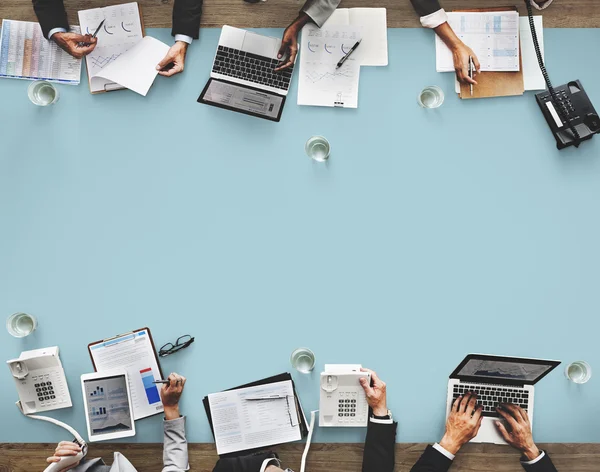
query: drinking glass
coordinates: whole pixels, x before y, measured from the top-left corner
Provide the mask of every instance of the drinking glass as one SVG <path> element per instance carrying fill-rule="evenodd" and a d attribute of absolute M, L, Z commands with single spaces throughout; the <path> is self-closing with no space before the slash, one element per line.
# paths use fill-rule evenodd
<path fill-rule="evenodd" d="M 330 145 L 327 139 L 321 136 L 313 136 L 307 141 L 305 146 L 305 150 L 308 156 L 312 159 L 319 162 L 324 162 L 329 158 L 330 152 Z"/>
<path fill-rule="evenodd" d="M 45 81 L 33 81 L 28 88 L 28 96 L 31 102 L 38 106 L 47 106 L 56 103 L 59 98 L 59 93 L 57 88 L 52 83 Z"/>
<path fill-rule="evenodd" d="M 6 324 L 7 329 L 9 333 L 13 336 L 17 338 L 22 338 L 27 336 L 31 334 L 37 327 L 37 319 L 32 315 L 24 313 L 15 313 L 8 317 Z"/>
<path fill-rule="evenodd" d="M 587 362 L 583 361 L 575 361 L 568 365 L 565 369 L 565 374 L 568 379 L 575 383 L 580 384 L 586 383 L 590 380 L 592 373 L 591 366 Z"/>
<path fill-rule="evenodd" d="M 429 109 L 439 108 L 443 103 L 445 98 L 443 90 L 437 86 L 426 86 L 420 93 L 417 99 L 418 102 L 421 107 Z"/>
<path fill-rule="evenodd" d="M 315 364 L 315 355 L 310 349 L 306 348 L 298 348 L 292 352 L 291 357 L 291 362 L 292 366 L 300 372 L 307 374 L 311 372 L 314 368 Z"/>

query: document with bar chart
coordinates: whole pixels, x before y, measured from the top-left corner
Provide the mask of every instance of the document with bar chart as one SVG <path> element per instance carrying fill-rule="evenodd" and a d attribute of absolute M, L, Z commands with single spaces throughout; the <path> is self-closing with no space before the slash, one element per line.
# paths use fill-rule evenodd
<path fill-rule="evenodd" d="M 103 20 L 105 22 L 97 35 L 98 43 L 93 52 L 86 56 L 86 64 L 91 92 L 95 93 L 125 88 L 104 78 L 95 76 L 105 67 L 116 60 L 124 53 L 141 41 L 143 37 L 143 31 L 139 8 L 137 2 L 79 11 L 78 13 L 82 34 L 93 34 Z"/>
<path fill-rule="evenodd" d="M 160 397 L 159 389 L 160 385 L 153 384 L 153 380 L 160 380 L 162 376 L 150 331 L 146 328 L 90 344 L 88 347 L 96 372 L 110 372 L 118 369 L 127 371 L 133 406 L 134 419 L 136 420 L 160 413 L 164 410 Z"/>
<path fill-rule="evenodd" d="M 520 68 L 520 47 L 519 36 L 520 32 L 519 15 L 517 11 L 505 11 L 501 12 L 448 12 L 448 22 L 456 34 L 465 44 L 471 48 L 481 63 L 481 71 L 507 71 L 518 72 Z M 455 71 L 452 52 L 436 34 L 436 68 L 438 72 L 451 72 Z"/>
<path fill-rule="evenodd" d="M 126 387 L 125 375 L 116 375 L 109 377 L 84 381 L 85 390 L 84 394 L 86 399 L 91 434 L 96 435 L 126 431 L 132 430 L 132 421 Z"/>
<path fill-rule="evenodd" d="M 42 31 L 38 23 L 34 22 L 16 21 L 3 19 L 0 37 L 0 78 L 9 78 L 31 80 L 42 80 L 73 85 L 78 85 L 80 81 L 82 60 L 74 58 L 66 52 L 59 48 L 57 44 L 44 38 Z M 79 27 L 71 27 L 72 31 L 79 32 Z"/>

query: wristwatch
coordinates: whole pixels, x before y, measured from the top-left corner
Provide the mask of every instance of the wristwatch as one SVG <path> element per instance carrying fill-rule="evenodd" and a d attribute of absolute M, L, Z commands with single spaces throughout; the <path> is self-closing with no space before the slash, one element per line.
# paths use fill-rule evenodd
<path fill-rule="evenodd" d="M 372 417 L 373 419 L 382 420 L 393 420 L 393 416 L 391 411 L 388 408 L 387 413 L 387 415 L 383 416 L 377 416 L 373 414 Z"/>

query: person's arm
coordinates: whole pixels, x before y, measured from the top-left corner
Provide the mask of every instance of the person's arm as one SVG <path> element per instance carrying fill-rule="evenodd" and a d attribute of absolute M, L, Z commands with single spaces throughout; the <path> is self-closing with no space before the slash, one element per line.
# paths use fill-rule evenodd
<path fill-rule="evenodd" d="M 202 8 L 203 0 L 175 0 L 173 11 L 172 32 L 175 42 L 166 55 L 159 63 L 156 68 L 159 74 L 168 77 L 183 72 L 187 50 L 193 39 L 198 39 L 202 12 Z"/>
<path fill-rule="evenodd" d="M 521 463 L 525 470 L 532 472 L 557 472 L 549 456 L 538 448 L 533 439 L 530 421 L 527 412 L 517 405 L 509 404 L 501 404 L 497 409 L 498 413 L 506 420 L 506 426 L 499 421 L 495 422 L 500 433 L 507 443 L 517 449 L 522 453 Z"/>
<path fill-rule="evenodd" d="M 370 415 L 364 449 L 362 469 L 363 472 L 393 472 L 395 465 L 395 440 L 397 425 L 387 407 L 387 400 L 386 385 L 377 375 L 374 371 L 367 369 L 360 369 L 371 374 L 371 384 L 364 378 L 360 378 L 360 383 L 364 390 L 370 410 Z"/>
<path fill-rule="evenodd" d="M 469 57 L 472 57 L 476 69 L 476 73 L 480 73 L 480 64 L 475 53 L 458 38 L 447 21 L 448 17 L 445 11 L 441 6 L 438 0 L 410 0 L 414 8 L 419 15 L 422 26 L 433 29 L 440 38 L 446 44 L 453 54 L 453 60 L 457 77 L 460 82 L 478 84 L 475 80 L 470 78 L 468 73 L 469 65 Z"/>
<path fill-rule="evenodd" d="M 163 472 L 180 472 L 189 470 L 188 455 L 188 447 L 185 432 L 185 417 L 180 416 L 179 405 L 179 400 L 183 390 L 186 381 L 185 377 L 173 373 L 168 376 L 169 384 L 163 384 L 160 394 L 164 409 L 164 437 L 163 460 Z"/>
<path fill-rule="evenodd" d="M 539 9 L 537 10 L 542 10 L 546 8 L 551 4 L 553 0 L 533 0 L 532 4 L 534 8 Z"/>
<path fill-rule="evenodd" d="M 424 453 L 413 467 L 410 472 L 446 472 L 449 468 L 455 456 L 462 447 L 477 435 L 483 418 L 481 405 L 477 405 L 477 396 L 469 392 L 463 397 L 458 397 L 454 402 L 447 420 L 445 433 L 440 442 L 426 448 Z"/>
<path fill-rule="evenodd" d="M 52 456 L 48 457 L 46 461 L 49 464 L 60 462 L 61 458 L 69 456 L 75 456 L 81 452 L 82 450 L 81 446 L 75 442 L 61 441 L 57 446 Z M 75 468 L 79 465 L 81 461 L 77 461 L 77 462 L 70 465 L 61 470 L 61 472 L 65 472 Z"/>
<path fill-rule="evenodd" d="M 307 0 L 303 7 L 301 8 L 301 12 L 306 13 L 317 26 L 322 27 L 326 21 L 333 13 L 339 4 L 341 0 Z"/>

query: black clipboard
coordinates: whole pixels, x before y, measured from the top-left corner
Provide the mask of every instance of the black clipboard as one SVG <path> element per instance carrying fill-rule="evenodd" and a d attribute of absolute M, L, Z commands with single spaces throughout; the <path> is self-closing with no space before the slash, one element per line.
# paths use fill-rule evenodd
<path fill-rule="evenodd" d="M 245 388 L 263 385 L 284 381 L 291 381 L 295 400 L 296 400 L 297 410 L 299 414 L 301 438 L 305 438 L 308 434 L 308 426 L 306 418 L 298 396 L 296 391 L 295 384 L 290 373 L 283 373 L 274 376 L 225 390 L 226 391 L 230 391 Z M 221 458 L 234 457 L 251 454 L 264 450 L 264 448 L 258 448 L 254 449 L 251 449 L 239 451 L 227 454 L 220 455 Z M 208 396 L 203 398 L 203 403 L 209 424 L 214 438 L 215 437 L 211 411 Z"/>
<path fill-rule="evenodd" d="M 164 376 L 155 345 L 150 329 L 147 327 L 146 327 L 120 334 L 88 344 L 88 352 L 95 372 L 98 372 L 92 353 L 92 347 L 96 345 L 104 343 L 115 340 L 119 338 L 124 337 L 144 331 L 146 331 L 152 347 L 152 349 L 161 378 L 164 378 Z M 139 419 L 145 418 L 159 414 L 163 414 L 163 411 L 158 411 L 151 415 L 145 416 Z"/>

